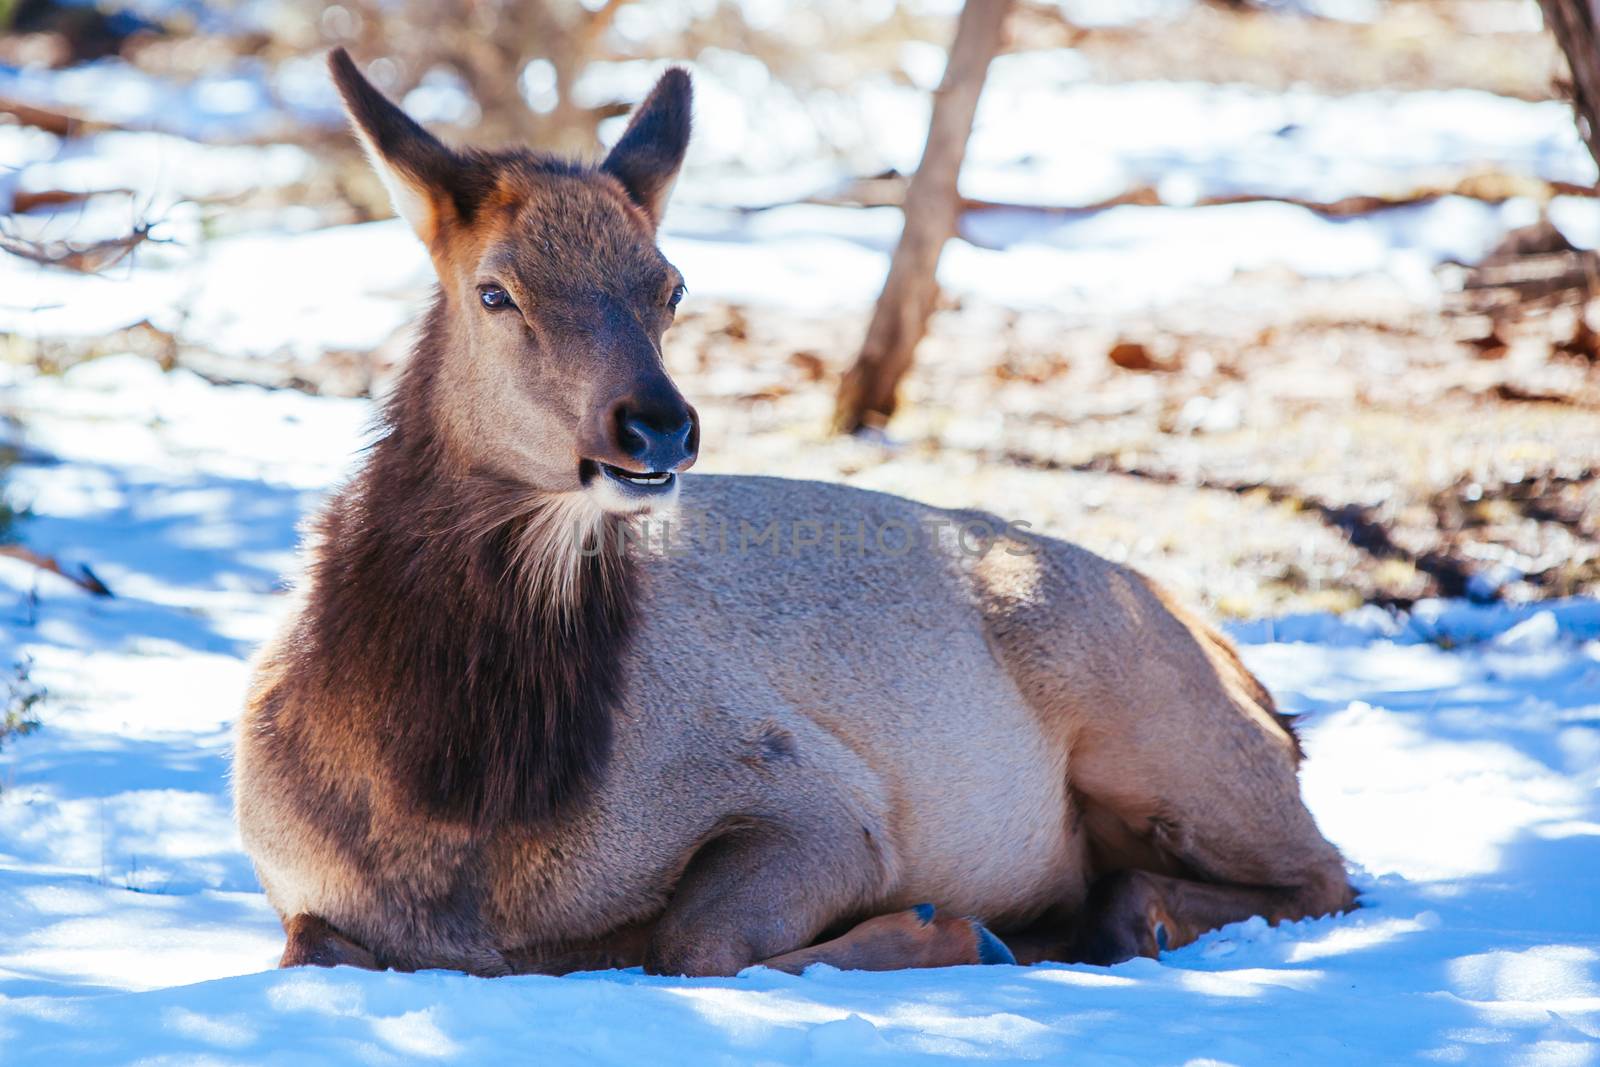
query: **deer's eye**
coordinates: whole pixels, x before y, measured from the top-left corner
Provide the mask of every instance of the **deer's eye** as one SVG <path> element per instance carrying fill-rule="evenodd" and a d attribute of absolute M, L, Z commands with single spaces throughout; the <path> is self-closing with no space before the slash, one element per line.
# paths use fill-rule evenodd
<path fill-rule="evenodd" d="M 667 307 L 674 312 L 681 302 L 687 292 L 685 284 L 680 283 L 675 285 L 671 293 L 667 302 Z"/>
<path fill-rule="evenodd" d="M 503 287 L 492 285 L 487 285 L 479 287 L 479 296 L 481 304 L 488 310 L 497 310 L 515 306 L 507 292 Z"/>

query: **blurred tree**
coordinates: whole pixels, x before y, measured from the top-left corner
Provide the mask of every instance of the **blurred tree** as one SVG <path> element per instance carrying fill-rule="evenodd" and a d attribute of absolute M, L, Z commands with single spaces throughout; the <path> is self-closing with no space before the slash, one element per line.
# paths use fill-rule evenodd
<path fill-rule="evenodd" d="M 0 0 L 0 34 L 49 34 L 63 45 L 62 51 L 55 59 L 59 66 L 68 62 L 81 63 L 115 54 L 130 36 L 158 29 L 157 25 L 133 11 L 112 9 L 101 10 L 112 6 L 64 0 Z"/>
<path fill-rule="evenodd" d="M 754 172 L 776 170 L 768 157 L 830 156 L 850 171 L 882 170 L 882 147 L 861 122 L 850 119 L 863 77 L 910 86 L 921 76 L 921 57 L 947 43 L 950 19 L 920 0 L 865 4 L 850 0 L 765 5 L 741 0 L 698 0 L 682 3 L 636 0 L 345 0 L 330 4 L 291 0 L 271 32 L 271 56 L 280 60 L 319 54 L 335 44 L 349 48 L 380 88 L 398 100 L 421 87 L 431 99 L 415 108 L 425 123 L 458 142 L 490 147 L 520 143 L 558 154 L 592 158 L 599 152 L 599 124 L 627 112 L 650 83 L 660 62 L 689 62 L 700 82 L 696 112 L 705 119 L 696 138 L 707 158 Z M 387 211 L 387 198 L 351 148 L 339 152 L 346 198 L 375 214 Z M 756 125 L 766 134 L 754 157 L 735 152 L 729 146 Z"/>
<path fill-rule="evenodd" d="M 595 129 L 600 119 L 624 109 L 585 109 L 575 103 L 572 90 L 583 69 L 598 55 L 607 29 L 626 0 L 606 0 L 590 4 L 559 0 L 348 0 L 340 6 L 322 11 L 320 25 L 329 42 L 350 44 L 363 59 L 383 58 L 393 65 L 388 91 L 400 96 L 417 86 L 428 72 L 443 67 L 460 78 L 482 112 L 474 127 L 474 138 L 485 144 L 536 144 L 549 151 L 590 155 L 596 150 Z M 544 104 L 537 110 L 529 104 L 529 87 Z M 525 86 L 531 71 L 535 85 Z"/>
<path fill-rule="evenodd" d="M 601 120 L 625 113 L 636 99 L 599 99 L 575 90 L 587 67 L 598 61 L 687 60 L 728 68 L 736 57 L 751 56 L 777 81 L 803 94 L 823 89 L 825 98 L 845 93 L 863 70 L 877 70 L 909 40 L 921 40 L 943 20 L 916 12 L 901 0 L 883 8 L 841 0 L 774 7 L 721 0 L 666 5 L 650 0 L 343 0 L 330 6 L 299 0 L 299 37 L 292 50 L 301 53 L 343 44 L 351 50 L 385 91 L 400 98 L 440 71 L 460 79 L 482 114 L 462 119 L 460 131 L 481 144 L 523 143 L 558 153 L 589 155 L 598 149 L 596 129 Z"/>
<path fill-rule="evenodd" d="M 924 334 L 938 294 L 936 269 L 945 241 L 955 234 L 959 213 L 958 177 L 989 65 L 999 49 L 1009 0 L 965 0 L 942 81 L 936 90 L 924 154 L 905 194 L 903 229 L 862 347 L 853 366 L 844 375 L 836 402 L 835 429 L 847 433 L 884 425 L 895 410 L 898 384 L 912 364 L 915 349 Z"/>
<path fill-rule="evenodd" d="M 1539 0 L 1545 23 L 1556 39 L 1567 59 L 1571 75 L 1570 93 L 1580 134 L 1596 164 L 1600 167 L 1600 45 L 1594 0 Z"/>

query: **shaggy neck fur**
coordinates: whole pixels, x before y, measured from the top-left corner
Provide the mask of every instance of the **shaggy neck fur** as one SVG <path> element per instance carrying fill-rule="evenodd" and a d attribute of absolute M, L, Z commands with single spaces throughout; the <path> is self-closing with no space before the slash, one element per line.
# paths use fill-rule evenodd
<path fill-rule="evenodd" d="M 373 742 L 404 802 L 433 816 L 478 827 L 545 820 L 560 814 L 595 785 L 606 766 L 634 612 L 632 568 L 606 518 L 572 498 L 540 492 L 505 476 L 465 469 L 449 451 L 434 413 L 434 380 L 444 348 L 445 311 L 440 300 L 431 311 L 416 351 L 384 414 L 387 429 L 362 472 L 323 515 L 312 577 L 306 653 L 325 691 L 335 692 Z M 599 554 L 578 552 L 577 532 L 584 521 L 598 538 Z"/>

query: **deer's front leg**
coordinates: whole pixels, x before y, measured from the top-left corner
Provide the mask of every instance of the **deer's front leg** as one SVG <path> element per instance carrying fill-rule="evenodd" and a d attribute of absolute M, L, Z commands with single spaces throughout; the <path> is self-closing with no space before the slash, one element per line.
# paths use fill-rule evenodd
<path fill-rule="evenodd" d="M 690 862 L 652 936 L 644 961 L 647 972 L 691 976 L 731 975 L 748 966 L 809 945 L 828 927 L 860 911 L 882 894 L 887 876 L 884 862 L 859 821 L 843 818 L 820 818 L 813 812 L 798 825 L 766 822 L 734 830 L 704 846 Z"/>
<path fill-rule="evenodd" d="M 328 967 L 344 965 L 373 970 L 383 970 L 382 966 L 371 952 L 337 931 L 319 917 L 305 913 L 299 913 L 283 920 L 286 937 L 286 946 L 279 964 L 281 968 L 301 966 L 323 966 Z"/>
<path fill-rule="evenodd" d="M 853 833 L 767 829 L 744 830 L 713 842 L 695 857 L 655 931 L 646 956 L 646 969 L 654 973 L 702 976 L 731 975 L 756 963 L 795 973 L 816 962 L 847 969 L 883 970 L 1014 961 L 1005 946 L 974 919 L 941 913 L 929 904 L 867 919 L 840 937 L 813 945 L 819 934 L 845 917 L 862 914 L 871 901 L 884 895 L 884 865 L 859 827 L 852 825 Z"/>

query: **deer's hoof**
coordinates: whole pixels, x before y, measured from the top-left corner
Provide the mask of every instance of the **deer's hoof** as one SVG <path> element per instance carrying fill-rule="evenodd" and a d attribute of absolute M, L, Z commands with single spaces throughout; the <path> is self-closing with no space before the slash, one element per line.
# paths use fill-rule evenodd
<path fill-rule="evenodd" d="M 977 939 L 979 963 L 985 965 L 1016 965 L 1017 961 L 1013 953 L 1003 942 L 978 920 L 971 920 Z"/>

